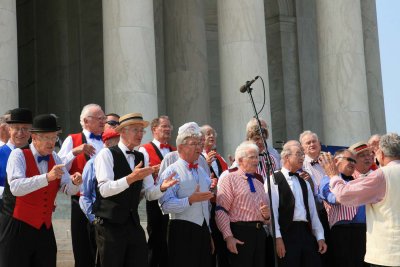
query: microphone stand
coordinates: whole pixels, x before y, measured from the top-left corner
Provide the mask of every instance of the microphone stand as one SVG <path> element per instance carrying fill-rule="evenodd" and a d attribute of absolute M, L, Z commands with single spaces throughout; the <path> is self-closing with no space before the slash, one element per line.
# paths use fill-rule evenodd
<path fill-rule="evenodd" d="M 272 173 L 272 177 L 274 184 L 276 184 L 274 170 L 271 159 L 268 149 L 268 146 L 265 138 L 263 134 L 261 124 L 258 115 L 257 109 L 256 109 L 252 93 L 253 88 L 249 87 L 247 91 L 249 95 L 257 122 L 258 124 L 258 129 L 263 140 L 264 145 L 265 149 L 263 153 L 266 157 L 267 169 L 267 175 L 266 179 L 268 190 L 268 195 L 270 202 L 270 220 L 272 231 L 271 235 L 272 235 L 273 244 L 274 252 L 273 252 L 275 260 L 274 259 L 275 267 L 279 266 L 278 265 L 276 249 L 276 240 L 275 235 L 276 237 L 275 227 L 274 212 L 272 206 L 271 186 L 271 182 L 269 178 L 269 174 Z"/>

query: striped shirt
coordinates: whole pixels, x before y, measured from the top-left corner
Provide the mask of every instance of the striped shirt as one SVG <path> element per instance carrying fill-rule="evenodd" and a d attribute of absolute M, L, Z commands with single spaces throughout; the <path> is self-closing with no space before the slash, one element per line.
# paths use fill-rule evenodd
<path fill-rule="evenodd" d="M 322 166 L 318 163 L 314 164 L 311 163 L 314 161 L 310 156 L 306 155 L 303 163 L 303 170 L 309 173 L 314 183 L 314 192 L 318 192 L 318 188 L 322 179 L 326 175 L 324 170 Z"/>
<path fill-rule="evenodd" d="M 217 193 L 217 201 L 216 222 L 219 229 L 223 235 L 224 239 L 230 236 L 233 236 L 230 226 L 230 222 L 237 222 L 264 221 L 260 209 L 261 203 L 266 204 L 268 203 L 266 194 L 262 183 L 256 179 L 252 179 L 256 192 L 252 193 L 249 186 L 245 173 L 239 168 L 236 172 L 233 172 L 226 175 L 219 185 Z"/>
<path fill-rule="evenodd" d="M 320 195 L 324 202 L 323 201 L 327 213 L 329 224 L 331 228 L 339 222 L 343 221 L 347 221 L 350 223 L 354 219 L 356 215 L 358 210 L 358 206 L 346 206 L 342 205 L 336 201 L 336 197 L 334 195 L 330 190 L 329 185 L 330 180 L 328 176 L 326 176 L 321 180 L 320 189 Z M 365 217 L 364 222 L 365 224 Z"/>
<path fill-rule="evenodd" d="M 272 175 L 272 169 L 268 175 L 267 172 L 268 168 L 266 160 L 267 159 L 266 155 L 263 154 L 259 156 L 259 161 L 257 173 L 263 176 L 264 180 L 271 175 Z M 271 163 L 274 171 L 282 169 L 281 168 L 280 161 L 280 157 L 278 153 L 275 149 L 270 149 L 268 146 L 268 151 L 271 159 Z"/>

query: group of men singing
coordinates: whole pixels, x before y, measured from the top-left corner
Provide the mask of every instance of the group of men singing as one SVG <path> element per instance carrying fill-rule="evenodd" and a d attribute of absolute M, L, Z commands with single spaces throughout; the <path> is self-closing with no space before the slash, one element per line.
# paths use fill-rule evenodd
<path fill-rule="evenodd" d="M 33 117 L 30 110 L 22 108 L 13 109 L 1 118 L 0 138 L 3 143 L 0 149 L 0 266 L 56 266 L 57 249 L 51 219 L 58 190 L 71 196 L 71 231 L 75 266 L 205 266 L 257 266 L 317 267 L 400 266 L 400 193 L 400 137 L 396 134 L 372 136 L 369 142 L 358 142 L 346 149 L 339 150 L 333 155 L 321 152 L 321 145 L 317 135 L 310 131 L 303 132 L 298 140 L 291 140 L 285 143 L 280 154 L 273 148 L 267 145 L 268 128 L 264 120 L 251 119 L 247 125 L 245 139 L 236 149 L 234 158 L 226 162 L 216 150 L 217 133 L 211 126 L 188 122 L 178 128 L 175 147 L 171 145 L 172 124 L 167 116 L 161 116 L 149 122 L 144 119 L 141 113 L 130 113 L 122 116 L 112 113 L 106 115 L 99 105 L 91 104 L 84 106 L 80 116 L 81 132 L 68 135 L 57 154 L 54 149 L 60 130 L 55 116 L 48 114 Z M 138 206 L 142 198 L 146 199 L 148 241 L 140 222 Z M 141 144 L 148 125 L 154 138 L 150 143 Z"/>

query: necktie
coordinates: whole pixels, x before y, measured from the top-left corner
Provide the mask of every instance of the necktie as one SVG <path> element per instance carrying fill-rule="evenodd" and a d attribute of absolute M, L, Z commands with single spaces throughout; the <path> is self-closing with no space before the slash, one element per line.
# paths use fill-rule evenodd
<path fill-rule="evenodd" d="M 289 172 L 289 176 L 297 176 L 295 177 L 300 178 L 299 174 L 297 173 Z"/>
<path fill-rule="evenodd" d="M 48 155 L 44 156 L 39 156 L 37 157 L 38 163 L 39 163 L 44 160 L 45 161 L 47 161 L 48 162 L 50 158 L 50 156 Z"/>
<path fill-rule="evenodd" d="M 253 181 L 254 176 L 251 174 L 246 173 L 245 175 L 246 175 L 249 186 L 251 192 L 254 193 L 256 192 Z"/>
<path fill-rule="evenodd" d="M 160 149 L 164 149 L 165 148 L 170 149 L 170 145 L 168 144 L 160 144 Z"/>
<path fill-rule="evenodd" d="M 92 133 L 91 132 L 89 138 L 92 139 L 101 140 L 102 136 L 103 135 L 96 135 Z"/>
<path fill-rule="evenodd" d="M 311 162 L 311 166 L 315 166 L 313 165 L 319 164 L 318 160 L 312 160 Z"/>
<path fill-rule="evenodd" d="M 193 169 L 197 169 L 198 168 L 198 164 L 196 162 L 195 164 L 189 163 L 188 167 L 190 170 Z"/>

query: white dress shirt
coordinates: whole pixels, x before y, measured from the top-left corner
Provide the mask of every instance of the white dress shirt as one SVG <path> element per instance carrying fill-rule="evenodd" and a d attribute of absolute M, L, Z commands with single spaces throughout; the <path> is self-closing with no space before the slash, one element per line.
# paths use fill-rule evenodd
<path fill-rule="evenodd" d="M 30 193 L 35 191 L 48 185 L 46 174 L 51 170 L 48 170 L 48 162 L 44 160 L 38 163 L 37 158 L 40 155 L 36 149 L 33 144 L 29 144 L 30 148 L 34 157 L 39 170 L 40 174 L 32 177 L 26 177 L 26 164 L 25 157 L 22 150 L 18 148 L 13 150 L 10 155 L 7 165 L 7 177 L 10 188 L 11 193 L 15 196 L 23 196 Z M 79 192 L 79 186 L 74 185 L 67 170 L 63 168 L 64 173 L 61 178 L 60 189 L 63 192 L 69 195 L 73 195 Z M 52 155 L 56 165 L 63 164 L 61 160 L 53 150 Z"/>
<path fill-rule="evenodd" d="M 117 180 L 114 180 L 114 174 L 113 170 L 114 164 L 114 160 L 110 149 L 106 148 L 100 151 L 95 160 L 95 171 L 99 189 L 100 193 L 103 197 L 107 197 L 115 195 L 120 193 L 125 190 L 129 187 L 126 176 L 121 178 Z M 160 189 L 160 184 L 154 186 L 154 180 L 152 175 L 147 175 L 143 180 L 143 185 L 142 187 L 145 193 L 146 199 L 150 201 L 159 199 L 163 194 Z M 134 170 L 135 166 L 135 159 L 133 154 L 128 154 L 125 152 L 129 150 L 121 141 L 118 144 L 118 145 L 127 160 L 132 171 Z M 148 161 L 145 160 L 144 166 L 148 166 Z"/>
<path fill-rule="evenodd" d="M 67 170 L 69 171 L 72 165 L 72 163 L 76 156 L 74 156 L 72 152 L 73 148 L 73 141 L 71 136 L 68 136 L 64 141 L 60 150 L 58 153 L 58 155 L 66 166 Z M 90 134 L 91 134 L 88 130 L 84 129 L 82 131 L 86 138 L 87 144 L 88 144 L 92 145 L 95 149 L 95 155 L 91 156 L 93 157 L 98 154 L 100 150 L 104 147 L 102 140 L 92 139 L 90 138 Z"/>
<path fill-rule="evenodd" d="M 281 171 L 289 185 L 293 193 L 295 200 L 295 204 L 293 217 L 293 221 L 302 221 L 307 222 L 306 210 L 303 199 L 303 195 L 301 187 L 297 177 L 295 176 L 289 176 L 289 172 L 286 168 L 282 167 Z M 308 203 L 311 221 L 312 229 L 313 233 L 317 240 L 324 239 L 324 231 L 318 216 L 312 191 L 309 183 L 306 183 L 307 187 L 308 195 Z M 275 222 L 276 238 L 282 237 L 280 229 L 279 220 L 279 195 L 278 186 L 272 182 L 272 177 L 271 180 L 271 190 L 272 204 L 274 215 Z M 264 183 L 265 191 L 268 192 L 268 188 L 267 183 Z"/>

